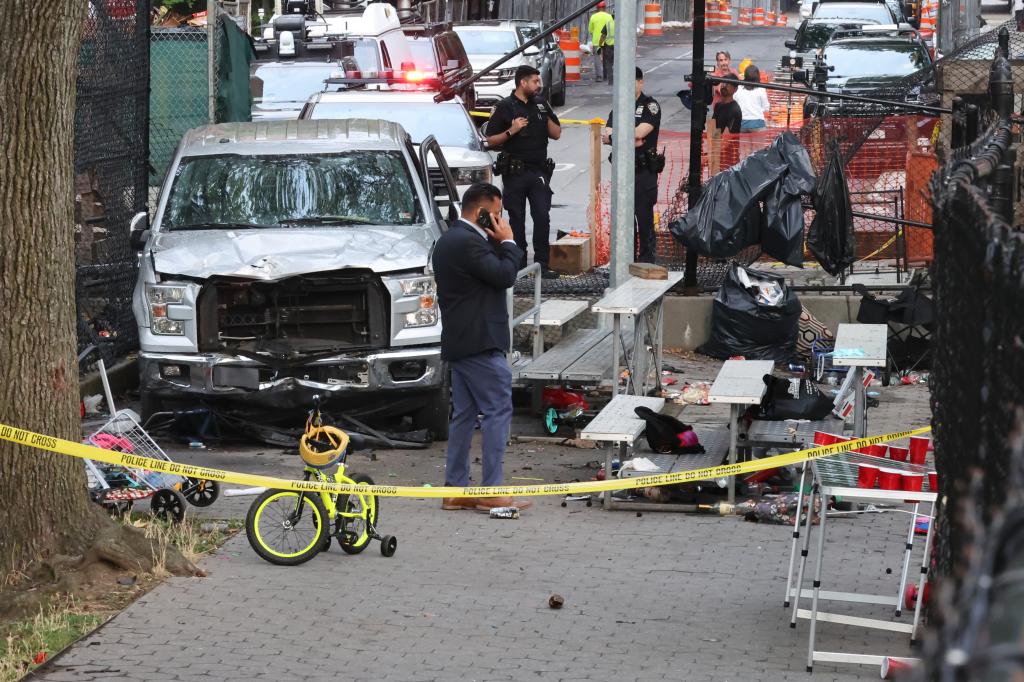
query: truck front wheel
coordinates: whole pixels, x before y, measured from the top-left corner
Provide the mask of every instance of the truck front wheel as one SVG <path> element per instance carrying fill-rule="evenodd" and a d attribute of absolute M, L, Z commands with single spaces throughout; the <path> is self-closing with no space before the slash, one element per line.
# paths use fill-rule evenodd
<path fill-rule="evenodd" d="M 413 414 L 413 428 L 428 430 L 436 441 L 448 441 L 451 403 L 450 386 L 447 370 L 445 370 L 445 379 L 441 386 L 435 391 L 426 395 L 425 405 Z"/>

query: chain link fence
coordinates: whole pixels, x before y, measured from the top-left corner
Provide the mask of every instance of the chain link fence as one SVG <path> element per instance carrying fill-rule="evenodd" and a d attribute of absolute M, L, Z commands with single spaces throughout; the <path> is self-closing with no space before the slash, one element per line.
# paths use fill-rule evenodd
<path fill-rule="evenodd" d="M 109 363 L 137 346 L 137 333 L 131 309 L 131 296 L 136 272 L 135 253 L 129 243 L 129 224 L 133 215 L 146 209 L 148 131 L 149 3 L 132 0 L 90 0 L 78 62 L 75 123 L 75 189 L 76 295 L 80 362 L 90 363 L 101 357 Z"/>

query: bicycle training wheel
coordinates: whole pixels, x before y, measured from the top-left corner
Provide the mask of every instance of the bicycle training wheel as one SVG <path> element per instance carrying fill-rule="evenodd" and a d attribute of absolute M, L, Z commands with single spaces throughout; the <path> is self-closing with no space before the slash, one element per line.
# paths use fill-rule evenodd
<path fill-rule="evenodd" d="M 369 545 L 370 539 L 369 531 L 371 526 L 375 527 L 379 516 L 379 508 L 376 495 L 365 494 L 356 494 L 354 495 L 339 495 L 337 502 L 339 513 L 336 519 L 336 533 L 340 547 L 348 554 L 359 554 Z M 370 477 L 362 474 L 353 474 L 351 480 L 355 483 L 375 484 Z"/>
<path fill-rule="evenodd" d="M 327 513 L 321 500 L 317 494 L 278 490 L 266 490 L 252 503 L 246 518 L 246 535 L 251 546 L 260 557 L 273 564 L 289 566 L 299 565 L 313 558 L 322 549 L 323 537 L 328 531 L 329 523 Z"/>

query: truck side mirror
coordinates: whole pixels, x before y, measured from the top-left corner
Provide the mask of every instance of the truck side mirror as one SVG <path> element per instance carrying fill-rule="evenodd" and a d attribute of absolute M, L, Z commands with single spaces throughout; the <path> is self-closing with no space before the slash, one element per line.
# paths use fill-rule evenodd
<path fill-rule="evenodd" d="M 796 50 L 797 48 L 797 43 L 795 39 L 790 39 L 792 40 L 787 40 L 784 44 L 786 48 L 792 50 Z"/>
<path fill-rule="evenodd" d="M 137 251 L 143 248 L 150 235 L 148 212 L 143 211 L 135 214 L 132 218 L 129 225 L 130 237 L 129 235 L 130 246 Z"/>
<path fill-rule="evenodd" d="M 540 49 L 535 45 L 530 47 L 523 51 L 523 55 L 529 57 L 536 56 L 540 54 Z"/>

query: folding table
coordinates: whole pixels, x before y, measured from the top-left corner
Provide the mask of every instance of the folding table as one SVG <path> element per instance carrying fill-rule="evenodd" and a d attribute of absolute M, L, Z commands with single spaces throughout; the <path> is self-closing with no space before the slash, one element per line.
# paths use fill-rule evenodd
<path fill-rule="evenodd" d="M 787 598 L 792 597 L 793 603 L 790 626 L 795 627 L 798 618 L 810 619 L 807 669 L 810 673 L 815 661 L 879 665 L 886 656 L 816 650 L 816 625 L 821 621 L 909 634 L 911 643 L 916 639 L 923 599 L 917 598 L 912 623 L 830 613 L 819 611 L 819 601 L 840 601 L 893 607 L 895 617 L 901 616 L 912 551 L 915 540 L 915 523 L 922 503 L 928 503 L 930 519 L 924 541 L 920 572 L 917 582 L 917 594 L 922 596 L 927 576 L 927 563 L 934 527 L 934 510 L 937 494 L 927 487 L 927 467 L 852 452 L 848 452 L 810 461 L 813 479 L 805 525 L 805 533 L 796 583 L 791 589 L 793 561 L 787 579 Z M 893 503 L 906 502 L 913 505 L 905 544 L 900 582 L 895 595 L 876 595 L 822 590 L 823 565 L 827 538 L 827 501 L 833 495 L 844 499 Z M 863 463 L 924 475 L 925 484 L 922 492 L 896 491 L 858 488 L 858 466 Z M 803 584 L 813 525 L 813 512 L 816 496 L 821 506 L 815 573 L 811 589 L 804 589 Z M 867 518 L 876 513 L 909 513 L 905 509 L 864 512 Z M 811 610 L 799 608 L 802 597 L 811 597 Z M 795 555 L 795 538 L 791 557 Z"/>

